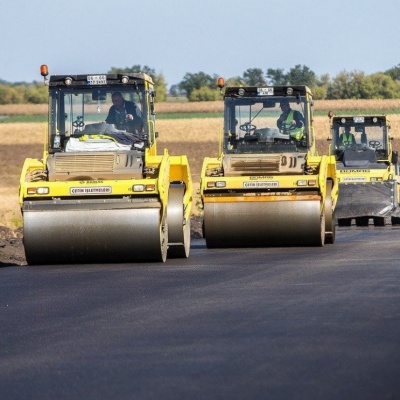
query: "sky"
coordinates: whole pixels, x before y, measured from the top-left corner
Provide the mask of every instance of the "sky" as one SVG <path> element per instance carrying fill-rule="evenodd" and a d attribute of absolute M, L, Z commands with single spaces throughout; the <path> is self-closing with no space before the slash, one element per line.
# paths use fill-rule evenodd
<path fill-rule="evenodd" d="M 385 71 L 400 64 L 400 31 L 399 26 L 400 0 L 150 0 L 107 1 L 103 0 L 2 0 L 0 7 L 0 79 L 9 82 L 24 82 L 41 81 L 40 64 L 48 64 L 50 74 L 102 74 L 114 67 L 148 66 L 164 76 L 168 86 L 181 82 L 186 74 L 202 72 L 227 78 L 241 76 L 248 68 L 259 68 L 266 72 L 268 68 L 289 70 L 297 65 L 305 65 L 319 76 L 329 74 L 331 78 L 344 71 L 361 71 L 367 74 Z"/>

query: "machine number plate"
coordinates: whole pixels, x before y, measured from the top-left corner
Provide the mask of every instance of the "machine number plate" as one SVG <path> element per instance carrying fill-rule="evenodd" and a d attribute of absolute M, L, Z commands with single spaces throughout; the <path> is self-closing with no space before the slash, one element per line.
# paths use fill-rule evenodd
<path fill-rule="evenodd" d="M 265 88 L 257 88 L 258 95 L 262 96 L 265 95 L 265 96 L 270 95 L 270 96 L 274 95 L 274 88 L 267 88 L 263 87 Z"/>
<path fill-rule="evenodd" d="M 257 181 L 253 182 L 244 182 L 243 187 L 246 188 L 272 188 L 279 187 L 279 183 L 276 181 Z"/>
<path fill-rule="evenodd" d="M 112 193 L 112 191 L 111 187 L 107 186 L 104 186 L 100 187 L 71 187 L 70 190 L 70 194 L 73 195 L 91 195 L 104 194 L 108 194 Z"/>
<path fill-rule="evenodd" d="M 90 75 L 88 76 L 87 77 L 87 81 L 88 85 L 103 85 L 107 83 L 106 75 Z"/>

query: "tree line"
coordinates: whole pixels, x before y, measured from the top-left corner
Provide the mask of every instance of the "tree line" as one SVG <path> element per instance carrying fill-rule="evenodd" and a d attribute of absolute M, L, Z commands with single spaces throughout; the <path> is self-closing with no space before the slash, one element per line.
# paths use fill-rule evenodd
<path fill-rule="evenodd" d="M 308 67 L 304 65 L 296 65 L 287 72 L 283 69 L 276 69 L 268 68 L 265 72 L 260 68 L 250 68 L 243 72 L 242 76 L 225 77 L 226 85 L 235 86 L 297 85 L 306 85 L 311 88 L 313 95 L 315 99 L 387 99 L 400 98 L 400 64 L 384 72 L 379 72 L 368 75 L 361 71 L 343 71 L 331 78 L 327 73 L 319 77 Z M 135 66 L 123 68 L 113 67 L 106 73 L 125 73 L 144 72 L 151 76 L 154 82 L 156 93 L 156 101 L 166 101 L 168 96 L 185 97 L 190 101 L 212 101 L 222 99 L 216 84 L 218 76 L 202 72 L 192 73 L 186 73 L 181 82 L 173 85 L 168 90 L 164 76 L 148 66 L 134 65 Z M 0 104 L 18 104 L 23 103 L 42 104 L 47 102 L 48 91 L 46 86 L 41 82 L 23 83 L 25 82 L 11 83 L 0 80 Z"/>

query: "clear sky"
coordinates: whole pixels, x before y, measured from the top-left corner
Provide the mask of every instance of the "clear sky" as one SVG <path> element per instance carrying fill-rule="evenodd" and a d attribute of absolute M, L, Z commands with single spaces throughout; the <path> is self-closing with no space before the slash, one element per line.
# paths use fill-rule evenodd
<path fill-rule="evenodd" d="M 264 72 L 269 68 L 283 68 L 286 73 L 297 64 L 306 65 L 319 76 L 328 73 L 332 78 L 342 71 L 362 71 L 368 74 L 386 70 L 400 64 L 400 30 L 399 26 L 400 0 L 142 0 L 108 1 L 98 0 L 1 0 L 0 9 L 0 79 L 10 82 L 42 80 L 39 70 L 41 64 L 48 64 L 50 74 L 106 73 L 111 67 L 130 67 L 137 64 L 146 65 L 163 74 L 169 86 L 180 82 L 186 73 L 204 72 L 211 75 L 217 74 L 226 77 L 241 76 L 247 68 L 261 68 Z"/>

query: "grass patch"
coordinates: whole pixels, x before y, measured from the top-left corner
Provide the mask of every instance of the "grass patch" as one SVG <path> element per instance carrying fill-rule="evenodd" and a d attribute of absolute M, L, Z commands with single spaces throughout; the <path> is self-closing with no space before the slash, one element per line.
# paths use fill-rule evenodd
<path fill-rule="evenodd" d="M 184 113 L 156 113 L 156 119 L 161 119 L 165 120 L 174 119 L 186 119 L 201 118 L 205 119 L 210 118 L 223 118 L 223 113 L 221 112 L 186 112 Z"/>
<path fill-rule="evenodd" d="M 9 116 L 1 116 L 0 119 L 0 123 L 40 123 L 47 122 L 48 118 L 47 115 L 30 115 L 32 116 L 26 115 L 11 115 Z"/>

